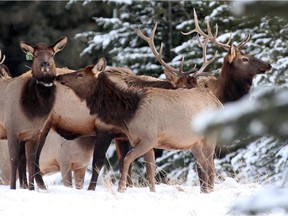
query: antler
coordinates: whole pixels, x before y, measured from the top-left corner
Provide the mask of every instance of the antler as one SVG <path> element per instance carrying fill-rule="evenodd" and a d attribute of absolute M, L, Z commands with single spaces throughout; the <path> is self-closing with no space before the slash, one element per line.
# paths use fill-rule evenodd
<path fill-rule="evenodd" d="M 3 63 L 5 60 L 5 55 L 3 55 L 3 58 L 2 55 L 2 51 L 0 50 L 0 64 L 4 64 Z M 1 59 L 2 58 L 2 61 Z"/>
<path fill-rule="evenodd" d="M 213 35 L 208 19 L 206 21 L 207 28 L 208 34 L 207 34 L 203 31 L 199 25 L 199 23 L 197 15 L 195 9 L 193 9 L 194 13 L 194 15 L 195 29 L 192 30 L 186 33 L 184 32 L 180 32 L 184 35 L 189 35 L 193 33 L 197 33 L 205 38 L 207 38 L 214 44 L 219 47 L 221 47 L 228 51 L 230 47 L 229 43 L 231 42 L 232 34 L 231 32 L 230 37 L 227 43 L 222 43 L 216 40 L 218 33 L 218 26 L 216 23 L 215 28 L 215 34 Z"/>
<path fill-rule="evenodd" d="M 213 57 L 209 60 L 207 60 L 207 54 L 206 54 L 208 42 L 209 42 L 209 37 L 205 38 L 204 42 L 201 42 L 199 35 L 198 34 L 197 40 L 198 44 L 203 50 L 203 63 L 201 67 L 193 76 L 197 77 L 198 76 L 204 75 L 204 73 L 205 73 L 206 76 L 206 72 L 204 72 L 205 69 L 205 68 L 215 60 L 217 56 L 217 50 L 215 53 Z"/>
<path fill-rule="evenodd" d="M 238 46 L 237 44 L 237 49 L 240 50 L 241 50 L 241 49 L 245 44 L 246 46 L 246 44 L 250 39 L 250 34 L 248 34 L 245 39 L 240 42 Z"/>
<path fill-rule="evenodd" d="M 184 56 L 182 59 L 179 70 L 169 65 L 163 60 L 162 56 L 163 52 L 163 48 L 164 44 L 162 42 L 161 44 L 159 53 L 157 50 L 155 46 L 154 41 L 155 34 L 157 27 L 157 22 L 154 27 L 150 36 L 150 37 L 145 36 L 141 30 L 140 29 L 136 29 L 136 31 L 137 35 L 147 42 L 154 55 L 161 65 L 164 66 L 167 71 L 176 73 L 182 77 L 188 76 L 190 73 L 195 72 L 195 67 L 185 72 L 183 71 L 184 63 Z"/>

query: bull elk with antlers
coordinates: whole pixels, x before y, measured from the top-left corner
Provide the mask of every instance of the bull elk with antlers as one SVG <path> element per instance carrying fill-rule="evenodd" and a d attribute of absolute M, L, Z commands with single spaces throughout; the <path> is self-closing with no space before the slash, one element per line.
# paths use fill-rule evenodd
<path fill-rule="evenodd" d="M 231 38 L 231 36 L 227 43 L 222 43 L 218 41 L 217 42 L 218 28 L 217 24 L 215 27 L 216 29 L 214 35 L 213 35 L 208 19 L 207 22 L 207 29 L 208 33 L 206 34 L 200 27 L 196 12 L 194 9 L 194 15 L 195 29 L 183 34 L 185 35 L 189 35 L 195 32 L 206 39 L 208 39 L 215 45 L 224 49 L 228 52 L 224 59 L 221 71 L 219 77 L 216 79 L 209 79 L 206 85 L 221 102 L 224 103 L 235 101 L 239 99 L 245 95 L 249 93 L 252 83 L 254 77 L 258 74 L 262 74 L 267 72 L 272 68 L 270 64 L 254 57 L 243 52 L 242 49 L 245 45 L 250 39 L 249 33 L 246 38 L 237 45 L 229 45 Z"/>
<path fill-rule="evenodd" d="M 67 37 L 64 37 L 52 45 L 42 44 L 38 44 L 34 46 L 22 41 L 20 45 L 22 49 L 25 53 L 33 56 L 32 73 L 26 73 L 19 77 L 7 79 L 0 79 L 0 105 L 1 109 L 0 116 L 0 137 L 3 139 L 7 138 L 8 142 L 11 167 L 11 176 L 10 189 L 16 189 L 16 176 L 17 168 L 19 168 L 19 176 L 21 187 L 28 187 L 23 180 L 26 170 L 26 164 L 20 164 L 20 160 L 26 152 L 29 177 L 29 189 L 34 189 L 34 182 L 35 166 L 37 146 L 37 142 L 40 130 L 45 123 L 52 109 L 55 99 L 55 87 L 53 83 L 56 76 L 56 67 L 54 59 L 54 55 L 61 50 L 62 50 L 67 42 Z M 45 187 L 44 184 L 39 187 Z"/>
<path fill-rule="evenodd" d="M 86 67 L 72 73 L 57 76 L 57 81 L 71 88 L 78 96 L 81 100 L 85 100 L 90 112 L 95 118 L 95 127 L 118 131 L 125 134 L 128 138 L 133 148 L 127 154 L 124 159 L 123 168 L 118 190 L 125 191 L 128 169 L 131 163 L 138 157 L 144 155 L 149 158 L 146 170 L 151 191 L 155 191 L 155 182 L 154 178 L 155 168 L 155 161 L 153 148 L 176 149 L 187 149 L 191 150 L 199 165 L 199 176 L 202 192 L 209 192 L 213 189 L 214 183 L 214 163 L 213 158 L 216 142 L 215 137 L 204 137 L 196 132 L 193 128 L 192 122 L 196 115 L 211 109 L 222 107 L 220 101 L 206 90 L 197 88 L 188 89 L 179 89 L 171 90 L 155 88 L 147 88 L 139 89 L 127 86 L 123 80 L 117 79 L 105 73 L 106 63 L 105 59 L 100 59 L 95 65 Z"/>
<path fill-rule="evenodd" d="M 197 74 L 190 75 L 193 71 L 193 69 L 187 72 L 183 72 L 184 58 L 182 60 L 180 69 L 176 69 L 167 64 L 162 58 L 163 44 L 161 46 L 159 54 L 154 43 L 155 32 L 158 24 L 155 24 L 150 37 L 145 36 L 140 30 L 136 30 L 138 36 L 139 36 L 147 42 L 156 58 L 164 68 L 164 72 L 168 80 L 177 87 L 191 88 L 197 84 L 202 87 L 209 88 L 216 97 L 223 103 L 235 101 L 239 99 L 250 91 L 253 79 L 256 75 L 265 73 L 272 69 L 270 64 L 245 53 L 241 50 L 250 39 L 250 34 L 241 42 L 237 46 L 228 44 L 231 42 L 231 36 L 226 44 L 217 41 L 218 27 L 216 24 L 216 30 L 214 34 L 212 32 L 208 20 L 207 21 L 207 29 L 208 33 L 205 33 L 200 27 L 196 12 L 194 9 L 194 17 L 195 29 L 183 34 L 185 35 L 189 35 L 193 33 L 197 33 L 197 39 L 198 43 L 203 49 L 203 65 Z M 210 41 L 217 46 L 223 48 L 228 52 L 224 59 L 224 60 L 220 74 L 218 78 L 209 76 L 206 78 L 204 70 L 206 68 L 206 64 L 210 64 L 216 57 L 216 52 L 212 59 L 207 60 L 206 53 L 207 42 Z M 201 42 L 200 37 L 204 38 L 204 42 Z M 190 85 L 191 81 L 195 84 Z M 198 80 L 194 80 L 197 76 Z"/>

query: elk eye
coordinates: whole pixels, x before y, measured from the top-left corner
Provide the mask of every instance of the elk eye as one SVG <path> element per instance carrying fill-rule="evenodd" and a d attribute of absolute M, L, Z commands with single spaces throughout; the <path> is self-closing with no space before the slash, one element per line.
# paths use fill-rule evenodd
<path fill-rule="evenodd" d="M 249 61 L 248 58 L 243 58 L 242 61 L 244 62 L 248 62 Z"/>
<path fill-rule="evenodd" d="M 83 74 L 81 73 L 77 73 L 77 77 L 80 78 L 84 77 L 83 76 Z"/>

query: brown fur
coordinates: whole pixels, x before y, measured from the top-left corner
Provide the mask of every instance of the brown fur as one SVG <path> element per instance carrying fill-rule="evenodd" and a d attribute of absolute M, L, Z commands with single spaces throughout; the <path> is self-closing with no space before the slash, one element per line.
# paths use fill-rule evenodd
<path fill-rule="evenodd" d="M 30 119 L 32 120 L 34 118 L 48 116 L 54 104 L 55 98 L 55 88 L 56 87 L 52 86 L 48 88 L 44 86 L 40 85 L 37 85 L 36 80 L 33 78 L 27 81 L 24 85 L 22 90 L 21 101 L 21 105 L 23 109 L 24 114 Z"/>
<path fill-rule="evenodd" d="M 223 103 L 232 102 L 237 100 L 249 93 L 252 83 L 254 77 L 258 74 L 263 74 L 271 69 L 271 65 L 244 53 L 233 46 L 231 48 L 227 55 L 224 58 L 224 62 L 219 76 L 217 79 L 213 78 L 199 78 L 198 82 L 200 86 L 208 87 L 217 98 Z M 231 49 L 236 49 L 232 53 Z"/>
<path fill-rule="evenodd" d="M 48 135 L 40 157 L 40 169 L 42 173 L 47 174 L 53 173 L 61 171 L 64 186 L 72 187 L 72 172 L 74 172 L 75 185 L 77 189 L 83 188 L 84 178 L 86 170 L 91 161 L 94 146 L 93 137 L 82 137 L 78 139 L 72 141 L 68 141 L 64 139 L 52 130 L 51 130 Z M 0 182 L 3 184 L 10 184 L 10 167 L 6 165 L 9 164 L 8 144 L 6 140 L 1 140 L 0 143 Z"/>
<path fill-rule="evenodd" d="M 135 91 L 135 89 L 125 87 L 121 80 L 116 80 L 105 75 L 105 65 L 104 67 L 102 58 L 93 68 L 86 68 L 70 74 L 66 74 L 58 76 L 58 81 L 74 90 L 79 97 L 86 100 L 88 106 L 93 109 L 94 116 L 102 121 L 95 121 L 97 127 L 105 127 L 109 126 L 126 134 L 133 148 L 125 157 L 123 170 L 119 186 L 119 191 L 123 191 L 126 185 L 127 174 L 130 164 L 138 157 L 144 154 L 144 158 L 148 161 L 147 173 L 150 184 L 150 190 L 155 191 L 154 172 L 154 157 L 153 148 L 191 149 L 199 164 L 200 170 L 199 176 L 201 185 L 201 191 L 208 192 L 213 189 L 214 181 L 214 166 L 213 157 L 216 141 L 212 138 L 205 137 L 195 132 L 191 125 L 193 118 L 200 113 L 211 108 L 222 107 L 222 105 L 214 96 L 204 89 L 195 88 L 188 90 L 183 89 L 169 90 L 153 88 L 142 91 Z M 108 114 L 104 113 L 100 111 L 100 106 L 93 107 L 91 97 L 93 94 L 86 89 L 94 89 L 99 96 L 99 100 L 104 104 L 104 100 L 113 100 L 113 102 L 109 102 L 110 106 L 113 104 L 129 103 L 136 96 L 139 100 L 137 106 L 133 106 L 130 110 L 133 116 L 123 113 L 124 109 L 116 113 L 117 117 L 110 119 L 106 116 L 115 115 L 115 113 L 111 113 L 112 107 L 102 107 Z M 119 126 L 118 121 L 123 114 L 127 115 L 123 120 L 123 124 Z M 107 95 L 118 95 L 109 98 Z M 85 91 L 82 86 L 85 86 Z M 124 97 L 120 96 L 122 93 Z"/>
<path fill-rule="evenodd" d="M 7 79 L 9 80 L 0 79 L 0 93 L 1 91 L 0 104 L 1 109 L 0 116 L 0 137 L 7 137 L 9 149 L 11 168 L 11 178 L 10 189 L 16 189 L 16 172 L 18 167 L 19 169 L 20 187 L 27 187 L 24 177 L 27 168 L 24 169 L 25 163 L 19 161 L 26 157 L 24 157 L 25 152 L 24 145 L 26 149 L 26 154 L 29 176 L 29 189 L 34 189 L 35 159 L 37 148 L 37 141 L 40 129 L 44 126 L 52 107 L 52 105 L 48 107 L 49 110 L 42 113 L 36 118 L 30 118 L 34 114 L 27 110 L 23 111 L 22 101 L 23 97 L 23 90 L 28 86 L 30 96 L 35 98 L 39 103 L 39 96 L 34 96 L 42 92 L 43 85 L 46 88 L 44 96 L 49 95 L 45 104 L 49 104 L 54 103 L 49 100 L 53 97 L 56 88 L 51 87 L 51 80 L 56 77 L 56 71 L 54 67 L 55 63 L 51 54 L 55 54 L 63 48 L 67 41 L 66 37 L 53 44 L 48 50 L 40 48 L 37 46 L 32 46 L 22 41 L 20 45 L 24 52 L 30 52 L 35 56 L 33 61 L 32 72 L 15 78 Z M 48 64 L 41 65 L 42 62 L 50 62 Z M 44 182 L 40 187 L 45 188 Z M 45 99 L 41 98 L 41 105 Z"/>

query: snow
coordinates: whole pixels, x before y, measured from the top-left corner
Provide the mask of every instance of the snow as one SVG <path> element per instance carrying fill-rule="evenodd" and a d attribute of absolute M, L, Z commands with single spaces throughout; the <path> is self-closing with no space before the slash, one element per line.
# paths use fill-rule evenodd
<path fill-rule="evenodd" d="M 0 186 L 0 212 L 1 216 L 12 215 L 39 215 L 40 211 L 42 216 L 58 214 L 56 215 L 87 215 L 90 213 L 97 214 L 97 212 L 104 213 L 108 216 L 111 215 L 125 216 L 130 215 L 158 215 L 173 216 L 178 215 L 185 216 L 198 215 L 196 216 L 219 215 L 224 215 L 231 214 L 231 207 L 243 200 L 248 200 L 251 195 L 261 189 L 261 186 L 254 184 L 243 184 L 237 183 L 233 178 L 228 178 L 224 181 L 215 185 L 215 191 L 209 194 L 203 194 L 199 192 L 199 186 L 177 185 L 169 185 L 161 184 L 156 186 L 156 193 L 151 193 L 147 187 L 140 187 L 128 188 L 125 193 L 121 193 L 117 192 L 117 186 L 105 183 L 97 185 L 96 191 L 79 190 L 62 186 L 59 180 L 59 174 L 55 174 L 51 176 L 44 177 L 44 181 L 49 185 L 47 191 L 37 189 L 34 191 L 23 189 L 10 190 L 8 186 Z M 265 215 L 286 215 L 280 211 L 275 213 Z M 87 188 L 88 181 L 85 184 Z"/>

